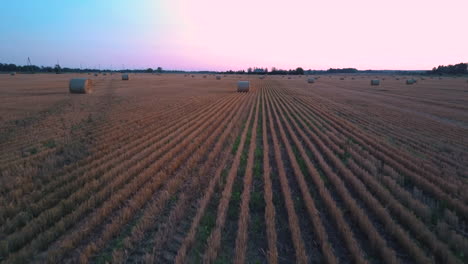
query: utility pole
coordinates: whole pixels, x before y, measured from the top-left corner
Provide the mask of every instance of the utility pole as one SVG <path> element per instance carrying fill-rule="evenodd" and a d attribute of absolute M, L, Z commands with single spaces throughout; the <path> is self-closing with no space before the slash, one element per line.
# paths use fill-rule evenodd
<path fill-rule="evenodd" d="M 29 56 L 27 59 L 27 65 L 31 73 L 34 73 L 33 70 L 32 64 Z"/>

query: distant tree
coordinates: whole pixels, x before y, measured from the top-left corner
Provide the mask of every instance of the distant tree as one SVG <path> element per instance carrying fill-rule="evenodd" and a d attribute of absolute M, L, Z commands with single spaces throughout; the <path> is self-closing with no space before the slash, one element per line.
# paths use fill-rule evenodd
<path fill-rule="evenodd" d="M 161 73 L 162 73 L 163 70 L 162 67 L 157 67 L 157 68 L 156 72 Z"/>
<path fill-rule="evenodd" d="M 247 71 L 249 75 L 251 72 L 252 74 L 252 68 L 250 66 Z"/>
<path fill-rule="evenodd" d="M 327 73 L 357 73 L 358 71 L 357 69 L 353 68 L 347 68 L 337 69 L 331 68 L 327 70 Z"/>
<path fill-rule="evenodd" d="M 296 74 L 301 75 L 305 74 L 304 73 L 304 72 L 303 68 L 299 67 L 297 68 L 296 69 Z"/>
<path fill-rule="evenodd" d="M 147 71 L 145 72 L 149 73 L 153 73 L 153 69 L 151 68 L 149 68 L 145 70 Z"/>
<path fill-rule="evenodd" d="M 0 64 L 0 71 L 18 71 L 18 67 L 14 64 Z"/>
<path fill-rule="evenodd" d="M 466 63 L 458 63 L 460 64 L 453 65 L 449 65 L 445 66 L 441 65 L 436 68 L 434 67 L 430 73 L 435 74 L 467 74 L 468 72 L 468 64 Z"/>

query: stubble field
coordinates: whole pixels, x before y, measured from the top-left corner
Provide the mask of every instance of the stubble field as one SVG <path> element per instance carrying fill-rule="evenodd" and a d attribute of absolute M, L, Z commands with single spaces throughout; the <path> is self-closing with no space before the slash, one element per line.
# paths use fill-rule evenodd
<path fill-rule="evenodd" d="M 410 76 L 323 75 L 312 84 L 307 83 L 307 77 L 255 76 L 224 76 L 219 81 L 213 76 L 173 74 L 131 74 L 130 81 L 122 81 L 119 74 L 94 77 L 94 92 L 86 95 L 68 94 L 68 80 L 73 77 L 89 77 L 81 74 L 48 74 L 0 76 L 0 263 L 48 262 L 53 263 L 316 263 L 467 263 L 468 258 L 468 84 L 465 78 L 419 78 L 416 84 L 406 86 L 405 81 Z M 236 93 L 236 81 L 251 80 L 249 93 Z M 370 79 L 381 79 L 380 86 L 370 86 Z"/>

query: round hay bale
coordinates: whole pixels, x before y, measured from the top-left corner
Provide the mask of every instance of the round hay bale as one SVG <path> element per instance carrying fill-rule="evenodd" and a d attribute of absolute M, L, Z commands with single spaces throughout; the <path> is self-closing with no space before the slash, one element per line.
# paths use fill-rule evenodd
<path fill-rule="evenodd" d="M 221 80 L 221 76 L 216 76 L 216 80 Z"/>
<path fill-rule="evenodd" d="M 409 85 L 411 85 L 415 83 L 413 79 L 408 79 L 407 81 L 406 79 L 406 84 Z"/>
<path fill-rule="evenodd" d="M 203 78 L 207 78 L 206 74 L 205 76 L 204 74 Z"/>
<path fill-rule="evenodd" d="M 108 75 L 106 74 L 108 73 L 103 73 L 104 76 Z"/>
<path fill-rule="evenodd" d="M 313 78 L 308 78 L 308 83 L 315 83 L 315 79 Z"/>
<path fill-rule="evenodd" d="M 340 80 L 345 80 L 345 78 L 341 77 Z"/>
<path fill-rule="evenodd" d="M 129 74 L 122 74 L 122 80 L 129 80 Z"/>
<path fill-rule="evenodd" d="M 371 85 L 374 86 L 380 85 L 380 80 L 376 79 L 372 79 L 371 81 Z"/>
<path fill-rule="evenodd" d="M 11 76 L 15 76 L 16 74 L 16 72 L 11 72 L 10 74 Z"/>
<path fill-rule="evenodd" d="M 99 74 L 98 73 L 94 73 L 94 76 L 98 76 Z"/>
<path fill-rule="evenodd" d="M 250 81 L 238 81 L 237 90 L 237 92 L 248 92 L 250 87 Z"/>
<path fill-rule="evenodd" d="M 73 78 L 75 79 L 71 79 L 69 83 L 69 89 L 70 93 L 77 93 L 84 94 L 92 92 L 92 82 L 90 79 L 84 78 Z"/>

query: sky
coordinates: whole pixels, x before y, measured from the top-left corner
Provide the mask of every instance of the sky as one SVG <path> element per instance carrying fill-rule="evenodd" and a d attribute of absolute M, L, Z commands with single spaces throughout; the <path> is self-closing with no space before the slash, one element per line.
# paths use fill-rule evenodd
<path fill-rule="evenodd" d="M 59 62 L 62 67 L 87 67 L 109 69 L 161 67 L 165 69 L 190 70 L 238 70 L 250 67 L 322 69 L 337 68 L 425 70 L 435 66 L 468 62 L 468 21 L 467 16 L 468 0 L 286 0 L 117 0 L 0 0 L 0 63 L 11 63 L 25 65 L 29 56 L 33 64 L 51 66 Z"/>

